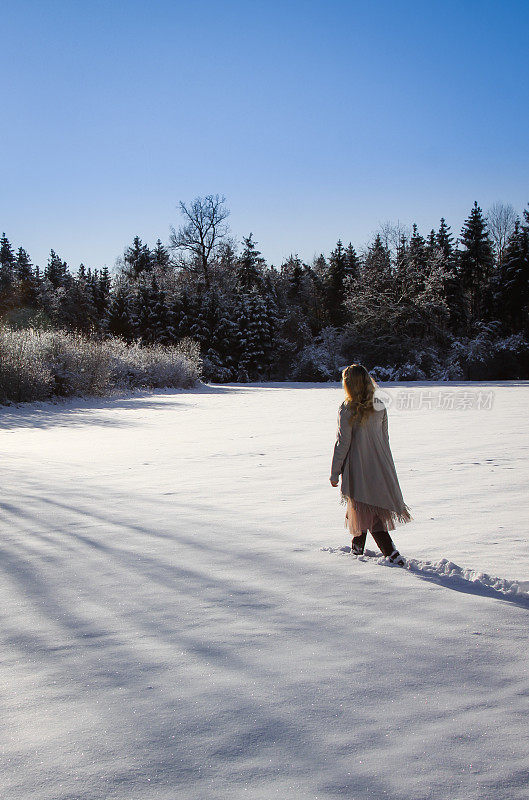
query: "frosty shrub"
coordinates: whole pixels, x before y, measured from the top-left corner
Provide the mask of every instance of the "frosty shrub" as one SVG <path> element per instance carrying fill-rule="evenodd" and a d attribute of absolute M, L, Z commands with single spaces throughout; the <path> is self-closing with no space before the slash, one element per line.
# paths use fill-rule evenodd
<path fill-rule="evenodd" d="M 522 333 L 515 333 L 496 342 L 494 348 L 494 354 L 496 361 L 495 365 L 491 366 L 492 369 L 496 368 L 495 379 L 525 379 L 529 372 L 529 343 Z"/>
<path fill-rule="evenodd" d="M 195 385 L 200 376 L 200 353 L 198 344 L 190 339 L 185 339 L 175 346 L 151 345 L 142 347 L 138 342 L 128 345 L 119 338 L 106 340 L 111 362 L 112 382 L 115 387 L 125 389 L 136 387 L 143 388 L 160 388 L 164 387 L 189 388 Z"/>
<path fill-rule="evenodd" d="M 341 369 L 346 363 L 353 363 L 344 356 L 343 335 L 341 331 L 331 327 L 325 327 L 313 341 L 302 349 L 295 360 L 292 369 L 292 379 L 300 381 L 312 381 L 323 382 L 341 380 Z"/>
<path fill-rule="evenodd" d="M 444 378 L 445 372 L 440 351 L 436 346 L 430 345 L 425 345 L 412 349 L 406 362 L 394 370 L 394 375 L 393 380 L 401 380 L 405 381 L 414 380 L 439 380 Z"/>
<path fill-rule="evenodd" d="M 466 345 L 458 339 L 454 339 L 444 359 L 440 374 L 435 377 L 440 380 L 448 381 L 455 380 L 464 380 L 466 376 L 464 364 L 466 360 L 467 350 Z"/>
<path fill-rule="evenodd" d="M 0 326 L 0 403 L 19 402 L 44 399 L 52 395 L 53 377 L 48 365 L 42 360 L 42 344 L 39 332 L 32 329 L 22 330 L 13 330 L 5 326 Z"/>
<path fill-rule="evenodd" d="M 398 379 L 395 377 L 396 371 L 393 367 L 383 366 L 379 366 L 377 365 L 372 368 L 369 371 L 373 378 L 377 381 L 392 381 Z"/>
<path fill-rule="evenodd" d="M 137 343 L 128 346 L 126 342 L 117 337 L 101 340 L 64 330 L 37 330 L 32 328 L 16 330 L 3 326 L 0 330 L 0 403 L 25 402 L 58 396 L 63 397 L 90 395 L 106 396 L 116 391 L 134 388 L 189 387 L 195 385 L 200 376 L 201 365 L 199 347 L 193 340 L 187 339 L 172 347 L 159 345 L 141 346 Z"/>
<path fill-rule="evenodd" d="M 49 330 L 40 332 L 42 347 L 41 357 L 51 370 L 54 383 L 52 394 L 63 397 L 77 395 L 106 395 L 111 387 L 110 374 L 110 364 L 104 343 L 98 340 L 90 339 L 79 333 L 75 333 L 64 330 Z"/>
<path fill-rule="evenodd" d="M 297 358 L 293 366 L 292 374 L 292 378 L 297 381 L 305 381 L 326 382 L 332 380 L 332 372 L 330 366 L 329 354 L 325 347 L 321 345 L 313 344 L 304 348 Z"/>
<path fill-rule="evenodd" d="M 394 380 L 401 381 L 405 381 L 424 380 L 428 377 L 418 364 L 409 362 L 400 366 L 395 369 L 395 376 Z"/>
<path fill-rule="evenodd" d="M 518 379 L 527 373 L 529 362 L 529 344 L 521 332 L 505 337 L 498 336 L 500 322 L 477 323 L 478 332 L 475 337 L 467 340 L 463 355 L 466 378 L 473 380 L 509 379 Z"/>

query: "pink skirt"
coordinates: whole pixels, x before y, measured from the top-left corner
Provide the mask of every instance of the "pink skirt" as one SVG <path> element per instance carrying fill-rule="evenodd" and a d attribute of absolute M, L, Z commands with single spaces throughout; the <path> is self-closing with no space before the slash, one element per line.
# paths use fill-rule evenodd
<path fill-rule="evenodd" d="M 403 512 L 399 513 L 391 510 L 367 504 L 363 502 L 347 497 L 347 507 L 344 527 L 348 528 L 351 536 L 359 535 L 364 531 L 370 531 L 395 530 L 395 524 L 408 522 L 413 519 L 407 506 L 405 504 Z"/>

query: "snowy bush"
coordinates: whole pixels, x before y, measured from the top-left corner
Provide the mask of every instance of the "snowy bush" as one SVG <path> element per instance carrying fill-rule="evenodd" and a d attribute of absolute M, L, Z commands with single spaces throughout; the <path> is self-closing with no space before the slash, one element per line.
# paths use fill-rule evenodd
<path fill-rule="evenodd" d="M 110 376 L 110 364 L 105 344 L 100 341 L 89 339 L 78 333 L 74 333 L 63 330 L 50 330 L 39 332 L 41 343 L 41 357 L 43 361 L 50 369 L 54 381 L 52 394 L 59 396 L 88 395 L 103 395 L 107 393 L 111 385 Z"/>
<path fill-rule="evenodd" d="M 142 346 L 137 342 L 127 346 L 122 340 L 115 339 L 104 342 L 111 354 L 111 366 L 112 382 L 115 387 L 124 389 L 136 387 L 143 388 L 152 388 L 173 387 L 188 388 L 194 385 L 200 376 L 198 345 L 193 349 L 189 341 L 184 342 L 182 347 L 158 345 Z"/>
<path fill-rule="evenodd" d="M 442 368 L 442 358 L 437 347 L 430 345 L 420 345 L 412 349 L 406 361 L 403 365 L 396 367 L 393 373 L 393 380 L 433 380 L 441 378 Z"/>
<path fill-rule="evenodd" d="M 495 370 L 495 374 L 498 379 L 526 379 L 529 374 L 529 343 L 522 333 L 516 333 L 498 340 L 495 344 L 494 349 L 495 363 L 492 368 Z"/>
<path fill-rule="evenodd" d="M 330 361 L 329 354 L 325 347 L 321 345 L 312 344 L 302 350 L 295 362 L 292 371 L 292 378 L 297 381 L 307 381 L 324 382 L 332 380 L 332 371 L 329 362 Z"/>
<path fill-rule="evenodd" d="M 437 372 L 430 377 L 435 380 L 446 381 L 456 381 L 465 379 L 465 371 L 463 366 L 464 358 L 464 347 L 458 339 L 452 345 L 448 351 L 444 356 Z"/>
<path fill-rule="evenodd" d="M 394 367 L 386 366 L 375 366 L 369 370 L 370 373 L 376 381 L 389 381 L 396 380 L 396 371 Z"/>
<path fill-rule="evenodd" d="M 427 376 L 418 364 L 411 362 L 408 363 L 401 365 L 396 368 L 394 373 L 395 377 L 394 379 L 400 381 L 426 380 Z"/>
<path fill-rule="evenodd" d="M 298 355 L 293 364 L 291 375 L 294 380 L 305 381 L 334 381 L 341 380 L 341 370 L 347 364 L 359 359 L 356 357 L 348 360 L 345 354 L 345 343 L 344 332 L 340 329 L 329 326 L 322 329 L 321 333 L 310 343 L 305 346 Z"/>
<path fill-rule="evenodd" d="M 37 330 L 32 328 L 16 330 L 3 326 L 0 330 L 0 403 L 25 402 L 57 396 L 108 395 L 113 391 L 135 388 L 192 387 L 200 377 L 201 364 L 198 343 L 185 339 L 175 346 L 141 346 L 137 343 L 129 346 L 125 341 L 117 337 L 101 340 L 91 338 L 64 330 Z"/>
<path fill-rule="evenodd" d="M 529 374 L 529 343 L 521 333 L 513 334 L 506 337 L 500 335 L 500 323 L 495 321 L 490 323 L 477 323 L 476 328 L 476 335 L 471 338 L 461 337 L 453 340 L 446 360 L 455 375 L 447 379 L 461 378 L 474 380 L 523 379 Z"/>
<path fill-rule="evenodd" d="M 53 386 L 53 378 L 50 368 L 41 359 L 41 344 L 38 334 L 31 330 L 16 331 L 2 325 L 0 329 L 0 403 L 29 401 L 43 399 L 51 395 Z"/>

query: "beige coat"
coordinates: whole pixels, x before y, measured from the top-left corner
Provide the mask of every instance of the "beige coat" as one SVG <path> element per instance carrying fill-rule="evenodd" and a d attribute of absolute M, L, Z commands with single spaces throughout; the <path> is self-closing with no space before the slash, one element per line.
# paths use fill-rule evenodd
<path fill-rule="evenodd" d="M 359 504 L 372 510 L 386 512 L 380 515 L 385 522 L 402 522 L 407 522 L 412 519 L 409 508 L 404 502 L 393 459 L 389 441 L 387 408 L 375 408 L 374 412 L 369 415 L 363 424 L 356 423 L 351 426 L 351 414 L 344 400 L 339 409 L 336 440 L 331 464 L 331 478 L 335 483 L 342 475 L 341 492 L 344 503 L 349 498 Z"/>

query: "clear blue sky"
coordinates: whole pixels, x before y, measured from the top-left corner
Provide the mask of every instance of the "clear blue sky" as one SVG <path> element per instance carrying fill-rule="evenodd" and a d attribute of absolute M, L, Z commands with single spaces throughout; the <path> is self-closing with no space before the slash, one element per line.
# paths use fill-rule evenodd
<path fill-rule="evenodd" d="M 167 242 L 171 223 L 179 226 L 178 201 L 210 193 L 225 194 L 231 212 L 230 225 L 238 240 L 252 231 L 266 259 L 277 265 L 292 251 L 309 261 L 315 253 L 330 251 L 339 236 L 360 248 L 383 221 L 417 222 L 424 235 L 444 216 L 457 234 L 475 199 L 485 210 L 495 201 L 511 202 L 520 212 L 529 202 L 529 138 L 528 67 L 529 1 L 447 0 L 440 2 L 309 0 L 240 0 L 189 2 L 174 0 L 14 0 L 2 3 L 0 61 L 2 88 L 0 229 L 43 267 L 51 246 L 76 270 L 81 260 L 89 267 L 110 266 L 137 233 L 152 246 L 158 237 Z"/>

